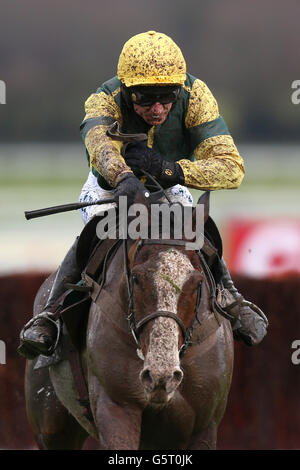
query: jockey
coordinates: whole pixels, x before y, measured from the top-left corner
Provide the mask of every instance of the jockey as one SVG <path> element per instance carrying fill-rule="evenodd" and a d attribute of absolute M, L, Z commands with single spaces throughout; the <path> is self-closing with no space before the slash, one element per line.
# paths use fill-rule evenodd
<path fill-rule="evenodd" d="M 107 81 L 86 100 L 85 107 L 86 115 L 80 127 L 90 168 L 88 179 L 82 190 L 80 201 L 93 201 L 109 196 L 127 196 L 129 205 L 138 191 L 145 188 L 132 169 L 143 169 L 156 178 L 161 185 L 174 195 L 179 195 L 185 204 L 192 204 L 192 197 L 187 187 L 203 190 L 235 189 L 239 187 L 244 177 L 243 160 L 236 147 L 224 120 L 219 114 L 217 102 L 205 83 L 186 72 L 186 63 L 180 49 L 169 36 L 153 31 L 132 36 L 125 44 L 119 58 L 117 76 Z M 67 254 L 58 271 L 44 312 L 30 321 L 21 332 L 20 354 L 31 359 L 40 354 L 51 355 L 57 338 L 57 300 L 65 291 L 64 282 L 78 282 L 80 274 L 76 261 L 76 241 Z M 268 321 L 259 308 L 244 299 L 235 287 L 225 263 L 222 258 L 223 309 L 235 316 L 233 327 L 235 339 L 241 339 L 248 345 L 257 345 L 266 334 Z M 130 143 L 122 153 L 123 142 L 113 139 L 106 131 L 116 120 L 124 133 L 145 133 L 148 137 L 147 142 Z M 95 205 L 82 209 L 82 216 L 86 224 L 100 210 Z"/>

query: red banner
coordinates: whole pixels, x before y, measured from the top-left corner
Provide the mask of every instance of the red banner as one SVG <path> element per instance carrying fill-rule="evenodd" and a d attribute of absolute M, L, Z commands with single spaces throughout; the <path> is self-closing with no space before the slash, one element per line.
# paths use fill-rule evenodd
<path fill-rule="evenodd" d="M 231 271 L 236 273 L 258 278 L 280 276 L 290 274 L 300 274 L 300 219 L 279 218 L 274 219 L 260 220 L 251 220 L 235 219 L 230 222 L 227 227 L 227 236 L 228 234 L 226 260 Z"/>

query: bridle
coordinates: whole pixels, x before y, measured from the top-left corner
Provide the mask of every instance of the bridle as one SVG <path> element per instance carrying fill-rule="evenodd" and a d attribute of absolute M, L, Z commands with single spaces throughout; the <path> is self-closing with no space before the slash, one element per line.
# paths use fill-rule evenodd
<path fill-rule="evenodd" d="M 191 343 L 193 332 L 196 322 L 201 323 L 198 317 L 198 313 L 201 301 L 201 295 L 202 281 L 199 282 L 197 289 L 197 294 L 193 319 L 190 326 L 186 327 L 183 321 L 173 312 L 162 310 L 158 310 L 149 314 L 139 321 L 136 322 L 135 314 L 133 288 L 133 281 L 128 258 L 128 248 L 127 242 L 126 238 L 123 242 L 123 246 L 124 266 L 128 292 L 128 320 L 131 333 L 139 349 L 141 348 L 139 339 L 141 331 L 145 325 L 155 318 L 164 317 L 170 318 L 176 321 L 180 328 L 183 336 L 183 342 L 179 351 L 180 358 L 185 354 L 186 350 Z M 133 262 L 139 250 L 146 245 L 158 245 L 181 246 L 185 246 L 186 242 L 184 240 L 160 239 L 141 239 L 138 244 L 133 257 Z M 201 260 L 202 255 L 199 249 L 198 254 Z"/>
<path fill-rule="evenodd" d="M 108 264 L 122 243 L 124 272 L 127 285 L 127 294 L 128 300 L 127 317 L 130 331 L 135 342 L 139 349 L 137 351 L 140 358 L 141 356 L 140 334 L 142 330 L 150 321 L 159 317 L 165 317 L 173 319 L 180 327 L 183 337 L 183 342 L 179 351 L 180 358 L 184 355 L 189 345 L 191 345 L 193 332 L 196 324 L 203 325 L 198 317 L 202 296 L 202 281 L 200 281 L 197 287 L 197 292 L 193 318 L 190 326 L 186 327 L 184 323 L 178 315 L 173 312 L 164 310 L 159 310 L 152 312 L 139 321 L 136 320 L 134 301 L 134 292 L 133 287 L 134 283 L 129 261 L 128 250 L 128 242 L 136 242 L 136 240 L 126 239 L 119 239 L 111 245 L 104 257 L 102 265 L 101 283 L 99 284 L 91 278 L 96 274 L 90 275 L 90 269 L 95 272 L 94 260 L 98 259 L 96 264 L 98 270 L 99 262 L 98 257 L 94 256 L 84 273 L 86 287 L 94 293 L 90 294 L 94 303 L 97 300 L 105 283 Z M 223 310 L 217 299 L 217 290 L 216 283 L 209 265 L 211 265 L 218 255 L 217 251 L 205 236 L 204 243 L 201 249 L 197 249 L 193 252 L 197 254 L 200 261 L 200 265 L 208 288 L 209 294 L 208 300 L 209 302 L 208 308 L 214 315 L 216 322 L 220 326 L 219 314 L 231 321 L 235 319 L 231 314 Z M 137 243 L 131 262 L 134 267 L 134 261 L 138 252 L 146 245 L 160 245 L 185 247 L 187 242 L 185 240 L 167 239 L 140 239 Z M 103 253 L 103 248 L 100 244 L 97 249 Z"/>

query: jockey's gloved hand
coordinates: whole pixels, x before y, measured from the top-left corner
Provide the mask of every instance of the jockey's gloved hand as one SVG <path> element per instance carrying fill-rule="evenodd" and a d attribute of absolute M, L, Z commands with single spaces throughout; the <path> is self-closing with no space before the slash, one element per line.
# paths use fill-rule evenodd
<path fill-rule="evenodd" d="M 138 193 L 140 193 L 142 198 L 148 193 L 145 187 L 137 177 L 132 173 L 128 173 L 130 172 L 124 174 L 114 190 L 114 197 L 117 201 L 120 196 L 127 196 L 127 207 L 134 203 L 135 198 Z"/>
<path fill-rule="evenodd" d="M 137 175 L 141 175 L 140 169 L 144 170 L 156 178 L 163 188 L 167 188 L 179 184 L 183 185 L 185 181 L 183 172 L 181 166 L 177 163 L 168 161 L 163 159 L 160 154 L 149 148 L 145 142 L 129 143 L 124 153 L 124 157 L 126 164 L 132 168 Z"/>

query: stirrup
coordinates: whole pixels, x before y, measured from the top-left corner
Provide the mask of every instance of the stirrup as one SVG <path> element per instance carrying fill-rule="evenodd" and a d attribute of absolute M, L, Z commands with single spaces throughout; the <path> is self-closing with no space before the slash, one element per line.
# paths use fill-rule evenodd
<path fill-rule="evenodd" d="M 241 317 L 238 311 L 233 312 L 233 310 L 237 308 L 240 309 L 243 307 L 248 307 L 264 320 L 267 329 L 269 324 L 268 320 L 266 316 L 258 306 L 251 302 L 246 300 L 243 295 L 237 292 L 232 293 L 229 288 L 220 288 L 219 291 L 220 301 L 218 303 L 222 305 L 222 309 L 226 311 L 227 314 L 231 316 L 234 320 L 232 323 L 233 330 L 240 328 L 241 324 Z M 223 298 L 226 303 L 227 298 L 222 292 L 228 291 L 234 300 L 230 303 L 224 307 L 222 304 Z"/>
<path fill-rule="evenodd" d="M 242 297 L 242 300 L 240 304 L 242 306 L 246 306 L 250 307 L 255 313 L 257 313 L 265 322 L 267 328 L 269 324 L 269 322 L 266 316 L 258 306 L 251 302 L 246 300 Z"/>
<path fill-rule="evenodd" d="M 215 307 L 218 312 L 224 317 L 229 320 L 233 329 L 239 328 L 240 324 L 240 317 L 239 313 L 231 311 L 236 307 L 240 307 L 243 298 L 240 294 L 237 298 L 231 293 L 229 289 L 225 288 L 221 284 L 217 285 L 215 300 Z M 225 295 L 228 291 L 233 300 L 226 305 L 227 301 L 228 303 L 232 299 L 228 299 L 228 295 Z"/>
<path fill-rule="evenodd" d="M 50 312 L 45 311 L 35 316 L 28 321 L 23 328 L 20 333 L 20 340 L 24 343 L 26 344 L 27 342 L 24 336 L 25 331 L 32 326 L 32 325 L 36 320 L 41 318 L 46 319 L 54 324 L 57 330 L 56 339 L 55 343 L 48 349 L 47 354 L 48 356 L 52 355 L 58 344 L 60 338 L 61 330 L 61 321 L 56 321 L 51 318 L 53 314 Z"/>

